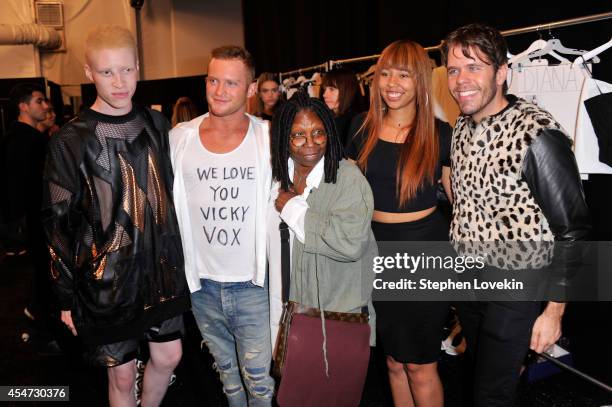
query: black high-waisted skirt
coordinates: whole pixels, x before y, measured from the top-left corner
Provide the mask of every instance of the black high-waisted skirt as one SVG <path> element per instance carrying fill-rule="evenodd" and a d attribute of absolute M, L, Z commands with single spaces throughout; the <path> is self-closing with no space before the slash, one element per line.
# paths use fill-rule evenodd
<path fill-rule="evenodd" d="M 423 364 L 435 362 L 439 357 L 443 332 L 443 325 L 449 311 L 449 302 L 438 302 L 380 301 L 374 303 L 377 321 L 377 338 L 378 346 L 382 346 L 384 354 L 392 356 L 397 362 Z M 377 241 L 448 241 L 449 226 L 447 221 L 438 210 L 424 218 L 413 222 L 397 223 L 386 223 L 372 222 L 372 229 Z M 392 256 L 396 253 L 384 253 L 384 247 L 379 255 Z"/>

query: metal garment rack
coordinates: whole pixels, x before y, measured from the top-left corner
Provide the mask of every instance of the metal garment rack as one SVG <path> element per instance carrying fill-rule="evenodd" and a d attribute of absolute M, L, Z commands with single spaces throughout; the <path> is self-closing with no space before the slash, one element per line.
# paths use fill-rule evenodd
<path fill-rule="evenodd" d="M 282 84 L 282 80 L 283 76 L 290 75 L 298 73 L 298 74 L 302 74 L 303 72 L 307 72 L 316 70 L 320 70 L 322 67 L 326 72 L 330 69 L 327 61 L 324 63 L 304 68 L 294 70 L 286 72 L 279 73 L 279 83 Z"/>
<path fill-rule="evenodd" d="M 338 65 L 365 61 L 369 60 L 378 59 L 381 54 L 377 54 L 373 55 L 346 59 L 336 60 L 332 60 L 328 61 L 330 71 L 334 65 Z M 432 46 L 424 48 L 428 52 L 434 51 L 440 49 L 442 44 L 436 46 Z"/>
<path fill-rule="evenodd" d="M 519 28 L 502 31 L 501 34 L 506 37 L 532 32 L 535 32 L 569 26 L 605 20 L 612 19 L 612 11 L 603 13 L 546 23 Z M 331 60 L 315 66 L 282 73 L 278 73 L 282 83 L 282 76 L 317 69 L 324 67 L 326 71 L 333 69 L 334 65 L 354 63 L 376 59 L 380 58 L 380 54 L 376 54 L 367 56 L 336 60 Z M 426 47 L 425 50 L 429 52 L 441 50 L 442 42 L 435 46 Z"/>

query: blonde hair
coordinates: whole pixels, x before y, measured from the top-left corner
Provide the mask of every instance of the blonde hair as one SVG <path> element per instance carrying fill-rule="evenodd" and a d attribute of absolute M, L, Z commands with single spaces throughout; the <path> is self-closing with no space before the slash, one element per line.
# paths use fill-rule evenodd
<path fill-rule="evenodd" d="M 223 46 L 213 49 L 211 53 L 212 59 L 227 60 L 237 59 L 242 61 L 247 69 L 248 75 L 248 85 L 254 80 L 255 76 L 255 63 L 253 58 L 251 54 L 245 49 L 241 47 L 232 45 L 226 45 L 228 46 Z"/>
<path fill-rule="evenodd" d="M 197 108 L 193 102 L 189 97 L 180 97 L 175 104 L 173 108 L 173 112 L 171 120 L 172 127 L 175 127 L 178 123 L 189 121 L 198 116 Z"/>
<path fill-rule="evenodd" d="M 138 59 L 138 55 L 135 41 L 131 32 L 126 28 L 122 26 L 109 24 L 103 24 L 95 27 L 89 31 L 85 41 L 85 54 L 86 60 L 88 59 L 90 52 L 105 49 L 111 49 L 128 48 L 132 50 L 135 59 Z"/>

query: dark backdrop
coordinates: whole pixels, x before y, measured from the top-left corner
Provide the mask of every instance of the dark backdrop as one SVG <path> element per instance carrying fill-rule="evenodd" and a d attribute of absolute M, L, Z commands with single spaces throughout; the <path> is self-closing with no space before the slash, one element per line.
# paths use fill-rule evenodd
<path fill-rule="evenodd" d="M 319 64 L 332 59 L 340 59 L 377 54 L 392 41 L 399 39 L 413 39 L 425 47 L 437 45 L 447 33 L 464 24 L 475 22 L 487 23 L 503 31 L 521 27 L 612 11 L 612 1 L 594 0 L 574 1 L 564 5 L 561 1 L 518 1 L 474 0 L 469 2 L 452 0 L 393 2 L 389 1 L 343 0 L 300 0 L 292 1 L 270 0 L 251 1 L 243 0 L 244 31 L 246 48 L 254 55 L 258 72 L 268 71 L 273 72 L 286 71 Z M 564 46 L 589 50 L 609 40 L 612 35 L 612 19 L 552 30 L 552 34 L 562 40 Z M 538 33 L 530 33 L 508 37 L 509 49 L 514 53 L 520 52 L 538 37 Z M 612 79 L 612 56 L 608 53 L 600 65 L 595 67 L 595 74 L 608 81 Z M 548 39 L 548 30 L 543 30 L 543 38 Z"/>
<path fill-rule="evenodd" d="M 172 110 L 174 105 L 178 98 L 185 96 L 189 97 L 194 103 L 200 113 L 206 112 L 207 108 L 205 100 L 205 75 L 197 75 L 199 76 L 181 77 L 153 80 L 139 81 L 133 99 L 136 103 L 147 106 L 156 105 L 161 105 L 163 114 L 170 120 L 172 115 Z M 81 84 L 81 89 L 83 106 L 90 106 L 94 103 L 97 95 L 94 83 Z"/>

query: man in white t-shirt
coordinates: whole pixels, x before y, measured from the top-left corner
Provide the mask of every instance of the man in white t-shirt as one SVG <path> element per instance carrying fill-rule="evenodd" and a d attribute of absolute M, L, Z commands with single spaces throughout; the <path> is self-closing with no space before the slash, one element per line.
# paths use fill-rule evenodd
<path fill-rule="evenodd" d="M 265 211 L 269 196 L 271 183 L 268 122 L 246 114 L 247 97 L 255 93 L 254 64 L 249 52 L 237 46 L 225 46 L 213 50 L 206 80 L 206 91 L 209 113 L 179 125 L 170 132 L 171 155 L 175 175 L 174 194 L 185 256 L 185 270 L 191 293 L 193 312 L 205 343 L 212 354 L 230 406 L 252 406 L 270 406 L 275 383 L 270 376 L 271 350 L 269 322 L 268 291 L 266 281 L 266 234 Z"/>

